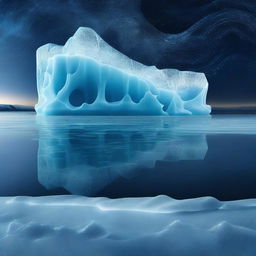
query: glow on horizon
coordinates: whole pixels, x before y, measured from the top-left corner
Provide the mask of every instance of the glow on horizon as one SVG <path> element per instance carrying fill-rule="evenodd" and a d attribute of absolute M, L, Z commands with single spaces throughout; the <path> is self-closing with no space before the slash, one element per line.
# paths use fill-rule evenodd
<path fill-rule="evenodd" d="M 0 95 L 0 104 L 13 105 L 36 106 L 34 105 L 37 103 L 37 99 L 35 98 L 30 98 L 10 96 L 4 95 Z M 208 102 L 209 105 L 213 107 L 230 108 L 235 108 L 252 107 L 256 108 L 256 102 L 233 102 L 223 103 L 225 102 L 217 103 L 218 102 L 212 103 L 214 102 Z"/>
<path fill-rule="evenodd" d="M 7 96 L 0 95 L 0 104 L 15 105 L 33 106 L 36 104 L 37 100 L 35 99 L 31 99 L 19 97 Z"/>
<path fill-rule="evenodd" d="M 239 102 L 235 102 L 233 103 L 207 103 L 209 104 L 213 107 L 231 108 L 238 108 L 249 107 L 254 108 L 252 107 L 256 108 L 256 103 L 254 102 L 243 102 L 245 103 Z"/>

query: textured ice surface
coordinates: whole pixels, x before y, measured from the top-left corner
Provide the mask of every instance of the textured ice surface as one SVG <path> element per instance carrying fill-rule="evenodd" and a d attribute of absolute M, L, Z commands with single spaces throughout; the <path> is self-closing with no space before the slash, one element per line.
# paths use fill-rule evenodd
<path fill-rule="evenodd" d="M 256 223 L 255 219 L 256 209 L 256 199 L 228 202 L 222 202 L 210 197 L 185 200 L 175 200 L 165 196 L 160 196 L 152 198 L 126 198 L 122 199 L 92 198 L 73 196 L 56 196 L 52 197 L 31 198 L 27 197 L 14 197 L 0 198 L 0 255 L 14 256 L 18 255 L 35 256 L 47 255 L 62 256 L 80 255 L 129 256 L 133 255 L 162 256 L 172 255 L 177 256 L 196 256 L 200 255 L 215 256 L 225 256 L 229 255 L 236 256 L 254 256 L 256 249 Z"/>
<path fill-rule="evenodd" d="M 47 44 L 41 47 L 37 51 L 37 81 L 39 101 L 36 107 L 37 114 L 54 115 L 60 114 L 97 115 L 192 115 L 209 114 L 211 109 L 206 103 L 206 98 L 208 87 L 208 83 L 204 74 L 170 69 L 159 70 L 154 66 L 146 66 L 135 61 L 122 54 L 110 46 L 98 36 L 96 32 L 89 28 L 79 28 L 75 34 L 62 46 L 51 44 Z"/>

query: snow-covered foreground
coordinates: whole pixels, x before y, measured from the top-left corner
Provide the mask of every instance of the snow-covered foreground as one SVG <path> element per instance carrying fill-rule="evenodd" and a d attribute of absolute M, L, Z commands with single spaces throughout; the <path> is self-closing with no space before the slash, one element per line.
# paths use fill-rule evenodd
<path fill-rule="evenodd" d="M 77 256 L 81 255 L 96 256 L 139 256 L 150 255 L 167 256 L 200 255 L 204 256 L 239 255 L 256 255 L 256 199 L 228 202 L 221 202 L 211 197 L 183 200 L 175 200 L 165 196 L 160 196 L 152 198 L 127 198 L 121 199 L 91 198 L 76 196 L 54 196 L 50 197 L 0 197 L 0 256 L 34 255 L 59 255 L 63 256 L 68 255 Z"/>

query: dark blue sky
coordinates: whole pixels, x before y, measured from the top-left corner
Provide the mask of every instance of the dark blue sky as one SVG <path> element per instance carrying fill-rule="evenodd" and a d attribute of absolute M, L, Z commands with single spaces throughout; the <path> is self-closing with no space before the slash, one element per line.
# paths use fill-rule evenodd
<path fill-rule="evenodd" d="M 113 46 L 127 55 L 145 64 L 155 65 L 161 68 L 174 68 L 205 72 L 210 83 L 208 99 L 209 104 L 256 104 L 256 2 L 252 0 L 158 0 L 58 0 L 0 0 L 0 103 L 34 104 L 37 100 L 35 51 L 40 46 L 49 42 L 62 44 L 81 26 L 91 27 Z"/>

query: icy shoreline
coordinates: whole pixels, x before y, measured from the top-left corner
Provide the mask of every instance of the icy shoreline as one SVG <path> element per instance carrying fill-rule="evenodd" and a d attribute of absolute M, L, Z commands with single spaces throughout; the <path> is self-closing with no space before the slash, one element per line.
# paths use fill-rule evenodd
<path fill-rule="evenodd" d="M 256 199 L 226 202 L 222 202 L 210 197 L 182 200 L 175 200 L 165 196 L 161 196 L 150 198 L 127 198 L 119 199 L 93 198 L 78 196 L 52 196 L 48 197 L 0 197 L 0 255 L 91 255 L 109 255 L 113 256 L 126 255 L 173 255 L 177 256 L 190 255 L 233 255 L 255 255 L 256 249 Z"/>
<path fill-rule="evenodd" d="M 35 111 L 33 106 L 16 105 L 6 104 L 0 104 L 0 111 L 30 111 L 34 112 Z"/>

